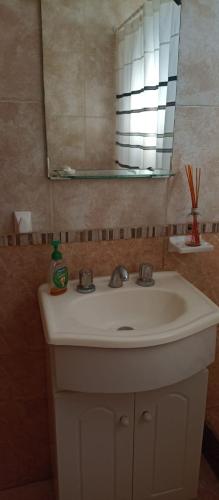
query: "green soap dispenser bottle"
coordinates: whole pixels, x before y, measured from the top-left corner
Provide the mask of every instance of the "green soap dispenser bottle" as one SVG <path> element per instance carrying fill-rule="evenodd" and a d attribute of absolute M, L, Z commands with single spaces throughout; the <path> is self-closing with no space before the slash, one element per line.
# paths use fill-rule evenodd
<path fill-rule="evenodd" d="M 59 250 L 60 241 L 56 240 L 52 241 L 53 251 L 51 257 L 50 275 L 49 280 L 49 287 L 51 295 L 58 295 L 63 293 L 67 291 L 68 277 L 68 269 L 63 259 L 62 253 Z"/>

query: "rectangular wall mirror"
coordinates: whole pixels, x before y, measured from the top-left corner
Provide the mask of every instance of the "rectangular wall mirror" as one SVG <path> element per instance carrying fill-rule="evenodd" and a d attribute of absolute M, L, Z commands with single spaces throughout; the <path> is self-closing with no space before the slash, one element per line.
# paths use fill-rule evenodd
<path fill-rule="evenodd" d="M 130 0 L 126 2 L 122 0 L 41 0 L 46 129 L 47 141 L 48 175 L 50 179 L 126 178 L 167 177 L 171 175 L 171 160 L 172 156 L 177 80 L 181 0 L 146 0 L 142 5 L 142 0 Z"/>

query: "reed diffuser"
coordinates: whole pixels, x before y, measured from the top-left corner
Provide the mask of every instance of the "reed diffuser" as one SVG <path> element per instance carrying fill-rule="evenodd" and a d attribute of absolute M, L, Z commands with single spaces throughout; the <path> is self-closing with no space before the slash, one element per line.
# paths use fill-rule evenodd
<path fill-rule="evenodd" d="M 190 238 L 186 241 L 186 245 L 191 246 L 201 246 L 198 224 L 198 217 L 199 213 L 198 208 L 199 195 L 201 175 L 201 169 L 196 167 L 194 172 L 192 165 L 186 165 L 185 168 L 188 181 L 189 188 L 191 196 L 192 207 L 191 211 L 192 219 L 192 230 Z"/>

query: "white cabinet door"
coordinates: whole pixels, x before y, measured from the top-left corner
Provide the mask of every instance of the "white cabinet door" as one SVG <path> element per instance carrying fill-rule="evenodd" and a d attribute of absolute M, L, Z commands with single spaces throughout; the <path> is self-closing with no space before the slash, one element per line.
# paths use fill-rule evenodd
<path fill-rule="evenodd" d="M 134 424 L 134 395 L 112 395 L 76 394 L 64 393 L 56 396 L 55 402 L 57 451 L 59 494 L 59 500 L 132 500 L 133 440 Z"/>
<path fill-rule="evenodd" d="M 205 408 L 208 374 L 207 370 L 187 380 L 166 388 L 136 395 L 135 410 L 134 470 L 133 487 L 133 500 L 190 500 L 196 497 L 197 491 Z"/>

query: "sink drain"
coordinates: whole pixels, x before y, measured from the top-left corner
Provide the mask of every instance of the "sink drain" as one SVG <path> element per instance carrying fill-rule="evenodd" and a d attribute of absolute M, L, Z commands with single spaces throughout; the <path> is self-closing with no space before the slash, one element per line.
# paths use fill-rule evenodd
<path fill-rule="evenodd" d="M 122 326 L 118 328 L 117 331 L 127 331 L 134 330 L 134 328 L 129 326 Z"/>

